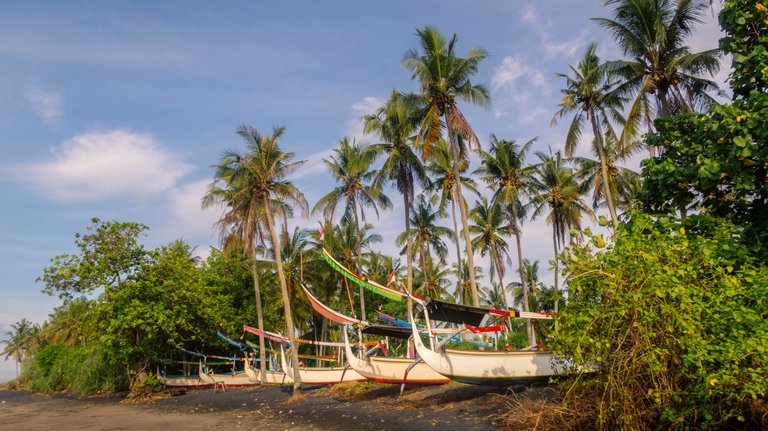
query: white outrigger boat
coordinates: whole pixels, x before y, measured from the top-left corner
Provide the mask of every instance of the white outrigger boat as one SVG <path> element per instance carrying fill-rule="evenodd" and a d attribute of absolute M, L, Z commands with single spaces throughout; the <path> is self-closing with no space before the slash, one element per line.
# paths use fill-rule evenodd
<path fill-rule="evenodd" d="M 366 380 L 366 378 L 359 374 L 353 369 L 349 367 L 307 367 L 299 366 L 298 369 L 302 384 L 318 385 L 327 384 L 336 384 L 344 382 L 353 382 Z M 283 347 L 281 344 L 281 363 L 283 371 L 289 376 L 293 376 L 293 367 L 286 360 L 286 355 Z"/>
<path fill-rule="evenodd" d="M 470 384 L 500 386 L 544 382 L 565 372 L 567 363 L 565 358 L 554 356 L 546 351 L 537 349 L 509 351 L 472 351 L 449 349 L 445 346 L 452 336 L 438 343 L 435 338 L 430 337 L 430 346 L 425 346 L 411 312 L 410 319 L 415 347 L 420 357 L 428 366 L 441 375 L 456 381 Z M 423 311 L 428 333 L 430 333 L 430 318 L 442 320 L 449 315 L 454 323 L 461 323 L 456 335 L 469 327 L 465 323 L 456 321 L 462 319 L 455 317 L 463 313 L 485 314 L 486 310 L 437 301 L 426 303 L 420 299 L 411 297 Z M 428 311 L 431 307 L 433 311 L 432 316 Z"/>

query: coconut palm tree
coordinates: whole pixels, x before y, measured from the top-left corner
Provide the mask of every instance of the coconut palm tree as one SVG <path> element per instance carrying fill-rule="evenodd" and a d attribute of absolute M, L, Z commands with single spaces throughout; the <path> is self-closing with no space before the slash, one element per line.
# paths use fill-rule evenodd
<path fill-rule="evenodd" d="M 328 193 L 319 199 L 314 208 L 313 213 L 322 210 L 324 217 L 329 220 L 333 220 L 337 206 L 343 202 L 345 209 L 344 218 L 353 218 L 358 240 L 356 269 L 359 273 L 362 268 L 362 250 L 360 226 L 360 217 L 365 222 L 364 205 L 372 208 L 378 217 L 378 208 L 390 209 L 392 204 L 388 197 L 382 192 L 381 184 L 371 184 L 374 173 L 370 168 L 377 156 L 376 149 L 370 146 L 357 144 L 345 137 L 334 151 L 333 155 L 328 159 L 323 160 L 338 185 Z M 359 291 L 362 320 L 366 320 L 364 289 L 361 285 Z"/>
<path fill-rule="evenodd" d="M 570 230 L 580 229 L 582 216 L 586 215 L 593 217 L 592 212 L 587 205 L 583 202 L 582 197 L 587 191 L 587 183 L 579 183 L 577 173 L 569 166 L 571 161 L 563 158 L 560 151 L 552 155 L 551 147 L 549 153 L 537 152 L 536 155 L 540 161 L 536 166 L 536 170 L 532 176 L 529 187 L 530 201 L 527 205 L 531 212 L 531 218 L 535 220 L 546 213 L 546 222 L 552 226 L 553 232 L 553 245 L 555 257 L 555 288 L 559 288 L 558 275 L 557 255 L 564 244 L 566 237 Z"/>
<path fill-rule="evenodd" d="M 405 67 L 412 71 L 412 79 L 419 81 L 420 91 L 419 98 L 426 104 L 417 144 L 421 147 L 424 157 L 428 159 L 433 145 L 441 138 L 443 127 L 446 129 L 456 178 L 460 176 L 462 138 L 479 148 L 479 140 L 458 106 L 458 99 L 484 107 L 490 104 L 489 92 L 483 84 L 472 84 L 471 78 L 478 73 L 478 63 L 488 56 L 484 49 L 471 48 L 466 58 L 457 56 L 455 49 L 457 38 L 455 34 L 447 41 L 436 28 L 428 26 L 417 30 L 422 52 L 413 49 L 406 53 L 403 63 Z M 466 252 L 469 266 L 474 268 L 474 259 L 468 225 L 467 207 L 459 199 L 459 207 L 462 220 Z M 474 272 L 469 272 L 473 305 L 479 306 L 479 297 Z M 461 182 L 455 182 L 457 196 L 463 196 Z"/>
<path fill-rule="evenodd" d="M 466 259 L 461 259 L 459 262 L 451 266 L 451 271 L 456 279 L 457 280 L 455 290 L 453 294 L 454 300 L 456 303 L 467 304 L 471 304 L 473 300 L 471 286 L 470 284 L 469 267 Z M 480 280 L 484 277 L 482 267 L 476 265 L 473 272 L 475 280 Z"/>
<path fill-rule="evenodd" d="M 529 296 L 529 300 L 533 304 L 537 304 L 538 295 L 543 287 L 543 283 L 540 282 L 538 277 L 539 265 L 539 261 L 537 260 L 532 262 L 528 259 L 525 259 L 523 265 L 523 271 L 528 282 Z M 525 293 L 522 283 L 514 281 L 510 285 L 512 289 L 512 297 L 514 302 L 518 304 L 523 304 Z M 535 311 L 541 311 L 537 306 Z"/>
<path fill-rule="evenodd" d="M 376 133 L 383 142 L 374 146 L 379 154 L 386 155 L 383 165 L 377 172 L 374 181 L 378 183 L 392 182 L 403 197 L 404 203 L 405 231 L 410 233 L 410 215 L 414 199 L 414 187 L 418 185 L 425 186 L 429 181 L 423 165 L 410 144 L 411 138 L 417 130 L 420 110 L 419 106 L 408 102 L 399 92 L 393 90 L 389 100 L 379 107 L 375 113 L 364 117 L 365 133 Z M 409 292 L 413 292 L 413 280 L 412 249 L 411 236 L 407 234 L 406 250 L 407 268 L 406 285 Z"/>
<path fill-rule="evenodd" d="M 410 232 L 412 244 L 419 252 L 419 265 L 422 272 L 429 278 L 429 269 L 427 265 L 427 258 L 436 256 L 438 259 L 436 263 L 440 264 L 445 262 L 447 251 L 446 243 L 441 238 L 446 237 L 452 240 L 454 239 L 452 231 L 448 228 L 436 224 L 441 218 L 440 211 L 434 210 L 424 197 L 424 195 L 420 195 L 417 201 L 416 207 L 412 209 L 411 216 L 411 222 L 412 228 Z M 399 246 L 403 246 L 406 242 L 408 232 L 403 232 L 397 237 L 396 241 Z M 407 250 L 403 249 L 400 254 L 404 254 Z"/>
<path fill-rule="evenodd" d="M 715 49 L 692 53 L 685 39 L 692 34 L 695 26 L 700 23 L 707 9 L 707 2 L 703 0 L 605 0 L 606 5 L 613 6 L 613 18 L 592 18 L 609 31 L 627 59 L 614 62 L 611 69 L 624 80 L 618 89 L 620 94 L 635 95 L 627 116 L 627 121 L 619 142 L 624 143 L 636 136 L 642 123 L 651 131 L 654 117 L 667 116 L 709 107 L 715 102 L 708 92 L 719 92 L 718 86 L 712 81 L 701 77 L 702 74 L 714 75 L 719 69 L 720 50 Z"/>
<path fill-rule="evenodd" d="M 491 205 L 485 197 L 481 197 L 470 212 L 470 231 L 475 235 L 472 239 L 472 245 L 475 250 L 480 250 L 482 256 L 488 254 L 490 262 L 489 271 L 492 285 L 496 276 L 503 289 L 503 281 L 505 269 L 504 261 L 509 261 L 508 245 L 502 235 L 509 230 L 501 206 Z M 508 308 L 506 292 L 503 290 L 504 306 Z"/>
<path fill-rule="evenodd" d="M 259 274 L 257 267 L 257 251 L 263 240 L 263 230 L 262 225 L 266 217 L 263 207 L 262 197 L 254 192 L 261 180 L 251 165 L 252 154 L 246 152 L 242 154 L 234 151 L 225 151 L 221 157 L 220 163 L 214 166 L 214 179 L 202 199 L 202 207 L 207 208 L 217 205 L 224 205 L 226 209 L 216 224 L 223 252 L 243 251 L 249 260 L 254 289 L 257 314 L 257 325 L 260 330 L 264 330 L 264 323 Z M 259 336 L 260 370 L 262 381 L 266 378 L 266 349 L 264 336 Z M 279 212 L 285 214 L 290 212 L 283 201 L 272 202 Z M 236 132 L 241 135 L 246 129 L 241 126 Z"/>
<path fill-rule="evenodd" d="M 81 297 L 64 303 L 63 305 L 54 308 L 54 312 L 49 315 L 48 319 L 44 324 L 40 333 L 41 338 L 51 343 L 62 344 L 68 347 L 74 347 L 85 343 L 89 334 L 87 328 L 88 313 L 91 309 L 91 303 L 86 297 Z"/>
<path fill-rule="evenodd" d="M 439 300 L 443 299 L 452 300 L 447 290 L 451 283 L 450 276 L 452 271 L 444 265 L 434 260 L 429 253 L 424 260 L 424 267 L 417 271 L 415 277 L 418 287 L 414 289 L 416 294 L 429 296 L 431 298 Z"/>
<path fill-rule="evenodd" d="M 220 164 L 216 166 L 215 181 L 222 181 L 233 189 L 246 194 L 242 199 L 231 197 L 238 206 L 243 206 L 243 201 L 253 202 L 254 207 L 253 216 L 257 215 L 256 208 L 261 207 L 264 212 L 264 222 L 268 229 L 273 250 L 285 313 L 286 333 L 291 340 L 295 335 L 289 292 L 284 271 L 279 239 L 275 225 L 275 213 L 272 202 L 276 199 L 287 202 L 293 202 L 305 212 L 309 211 L 303 194 L 286 177 L 303 165 L 305 161 L 293 161 L 294 154 L 280 150 L 278 142 L 285 131 L 284 127 L 274 128 L 272 134 L 262 134 L 250 126 L 240 126 L 237 131 L 238 135 L 244 139 L 247 149 L 243 155 L 231 152 L 224 153 Z M 301 384 L 298 367 L 294 367 L 294 392 L 300 391 Z M 298 364 L 297 348 L 291 348 L 292 363 Z"/>
<path fill-rule="evenodd" d="M 552 124 L 564 116 L 574 114 L 566 137 L 565 148 L 565 156 L 572 157 L 581 137 L 583 123 L 585 119 L 591 124 L 593 135 L 593 148 L 597 150 L 603 189 L 601 193 L 607 204 L 614 228 L 618 227 L 618 217 L 616 212 L 614 196 L 609 185 L 608 158 L 603 140 L 604 133 L 611 137 L 616 136 L 609 119 L 622 123 L 624 122 L 620 111 L 627 100 L 617 92 L 613 91 L 619 82 L 609 75 L 605 64 L 601 64 L 600 60 L 596 53 L 597 44 L 591 43 L 576 67 L 570 66 L 572 76 L 560 73 L 556 74 L 566 79 L 566 88 L 561 90 L 563 97 L 559 110 L 552 119 Z"/>
<path fill-rule="evenodd" d="M 528 288 L 526 275 L 523 269 L 523 255 L 520 226 L 524 212 L 524 208 L 521 198 L 525 193 L 528 182 L 533 169 L 525 164 L 526 155 L 532 145 L 537 141 L 535 137 L 520 147 L 515 141 L 499 140 L 495 135 L 491 135 L 491 146 L 489 152 L 481 152 L 481 166 L 475 171 L 493 192 L 492 200 L 494 206 L 501 206 L 505 208 L 510 217 L 509 232 L 515 236 L 519 274 L 523 288 L 524 298 L 522 304 L 525 311 L 530 311 L 530 304 L 528 298 Z M 528 336 L 533 342 L 533 332 L 531 322 L 527 321 Z"/>
<path fill-rule="evenodd" d="M 19 371 L 19 366 L 28 356 L 32 354 L 39 348 L 40 344 L 39 333 L 40 329 L 38 325 L 28 321 L 24 317 L 22 320 L 11 325 L 11 331 L 6 331 L 6 338 L 0 341 L 5 346 L 0 354 L 5 356 L 6 360 L 11 357 L 15 358 L 16 372 L 16 376 L 18 379 Z"/>
<path fill-rule="evenodd" d="M 613 137 L 605 136 L 605 143 L 604 154 L 606 161 L 608 176 L 608 187 L 616 203 L 617 213 L 620 210 L 627 211 L 631 209 L 632 201 L 639 186 L 639 174 L 630 169 L 616 165 L 619 161 L 628 159 L 641 145 L 639 141 L 634 141 L 634 145 L 626 146 L 620 152 Z M 595 210 L 602 204 L 606 203 L 604 196 L 605 185 L 602 173 L 602 163 L 598 160 L 582 157 L 574 157 L 573 159 L 578 166 L 578 174 L 581 180 L 587 183 L 592 190 L 593 202 L 592 206 Z M 593 153 L 597 153 L 597 149 L 593 147 Z M 593 146 L 597 145 L 596 141 L 593 141 Z"/>
<path fill-rule="evenodd" d="M 450 201 L 457 260 L 461 259 L 458 224 L 457 225 L 456 202 L 460 199 L 466 205 L 465 197 L 457 195 L 456 182 L 461 182 L 463 189 L 479 194 L 475 181 L 470 176 L 456 176 L 449 146 L 443 138 L 433 145 L 431 156 L 427 165 L 427 171 L 431 174 L 432 180 L 425 190 L 430 192 L 435 193 L 440 211 L 445 214 L 447 203 Z M 458 172 L 463 173 L 468 169 L 469 165 L 467 158 L 463 158 Z"/>

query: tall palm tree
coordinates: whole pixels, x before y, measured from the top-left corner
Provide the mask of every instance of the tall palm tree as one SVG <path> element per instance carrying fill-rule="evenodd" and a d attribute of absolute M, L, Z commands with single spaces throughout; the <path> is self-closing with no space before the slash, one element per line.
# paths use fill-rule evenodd
<path fill-rule="evenodd" d="M 472 292 L 470 282 L 469 267 L 466 259 L 462 259 L 451 267 L 451 271 L 458 281 L 453 295 L 455 303 L 470 304 L 472 301 Z M 475 266 L 473 271 L 475 280 L 481 280 L 483 277 L 483 269 L 479 266 Z"/>
<path fill-rule="evenodd" d="M 454 239 L 452 231 L 448 228 L 436 224 L 441 219 L 439 210 L 432 210 L 432 206 L 427 202 L 423 195 L 420 195 L 417 201 L 417 206 L 411 211 L 411 223 L 413 227 L 410 231 L 411 238 L 412 243 L 419 252 L 419 265 L 422 272 L 429 278 L 429 269 L 427 265 L 427 258 L 438 257 L 437 263 L 444 263 L 447 253 L 447 248 L 445 242 L 441 239 L 446 236 L 450 239 Z M 403 246 L 407 241 L 407 237 L 408 232 L 403 232 L 397 237 L 396 241 L 399 246 Z M 402 254 L 406 252 L 405 248 L 401 253 Z"/>
<path fill-rule="evenodd" d="M 22 320 L 11 325 L 11 331 L 6 331 L 6 338 L 0 341 L 5 346 L 0 354 L 5 356 L 6 361 L 10 357 L 15 358 L 16 372 L 16 376 L 18 379 L 19 371 L 19 365 L 40 346 L 40 341 L 38 336 L 40 329 L 38 325 L 28 321 L 24 317 Z"/>
<path fill-rule="evenodd" d="M 540 282 L 538 277 L 539 265 L 539 261 L 537 260 L 532 262 L 528 259 L 525 259 L 523 265 L 523 271 L 529 287 L 529 299 L 532 304 L 537 304 L 538 294 L 543 289 L 543 283 Z M 509 284 L 512 288 L 512 295 L 514 302 L 520 304 L 524 301 L 525 292 L 521 283 L 517 282 L 513 282 Z M 535 307 L 537 311 L 542 311 L 539 307 Z"/>
<path fill-rule="evenodd" d="M 273 129 L 272 135 L 259 133 L 256 129 L 248 126 L 240 126 L 236 132 L 244 139 L 247 149 L 242 156 L 232 152 L 224 152 L 221 163 L 217 167 L 215 178 L 233 186 L 237 190 L 241 190 L 257 209 L 260 205 L 264 212 L 264 221 L 269 231 L 284 306 L 286 330 L 289 339 L 293 339 L 295 334 L 289 293 L 280 248 L 280 242 L 275 226 L 275 212 L 273 208 L 273 200 L 278 199 L 282 201 L 296 203 L 304 212 L 308 211 L 306 200 L 303 195 L 286 177 L 297 170 L 306 161 L 293 161 L 294 154 L 280 150 L 278 141 L 286 129 L 282 127 Z M 294 391 L 300 391 L 301 384 L 298 367 L 294 367 Z M 291 348 L 292 363 L 298 364 L 297 348 Z M 241 205 L 242 200 L 234 200 Z"/>
<path fill-rule="evenodd" d="M 417 272 L 415 277 L 418 282 L 418 287 L 414 289 L 416 294 L 425 295 L 438 300 L 445 298 L 450 300 L 447 290 L 451 282 L 449 277 L 452 271 L 448 268 L 433 259 L 428 253 L 424 260 L 424 267 Z"/>
<path fill-rule="evenodd" d="M 553 155 L 550 147 L 549 153 L 537 152 L 536 155 L 540 161 L 536 166 L 536 170 L 531 179 L 529 190 L 530 196 L 530 201 L 527 206 L 531 208 L 531 218 L 535 219 L 546 213 L 546 222 L 552 226 L 553 232 L 553 245 L 555 257 L 555 288 L 559 288 L 558 275 L 557 255 L 564 244 L 568 232 L 573 229 L 580 229 L 582 216 L 587 215 L 592 217 L 592 212 L 587 205 L 583 202 L 582 197 L 587 191 L 588 184 L 579 182 L 576 172 L 569 166 L 570 160 L 564 159 L 559 151 Z"/>
<path fill-rule="evenodd" d="M 555 124 L 557 119 L 575 113 L 568 131 L 565 144 L 565 155 L 571 158 L 580 139 L 583 123 L 585 119 L 591 123 L 593 135 L 593 146 L 597 151 L 602 179 L 602 194 L 607 204 L 614 227 L 618 227 L 618 218 L 616 210 L 614 197 L 609 184 L 608 162 L 603 137 L 604 132 L 611 137 L 615 136 L 610 119 L 620 123 L 624 122 L 620 111 L 627 100 L 612 90 L 619 83 L 607 73 L 606 65 L 602 64 L 596 53 L 597 43 L 592 43 L 588 47 L 583 57 L 576 67 L 570 66 L 572 76 L 560 73 L 556 74 L 566 79 L 566 88 L 562 90 L 563 99 L 560 105 L 561 109 L 554 116 L 551 123 Z"/>
<path fill-rule="evenodd" d="M 375 113 L 364 117 L 366 133 L 376 133 L 383 142 L 374 146 L 380 154 L 386 155 L 383 165 L 376 173 L 375 183 L 393 182 L 403 197 L 404 203 L 405 231 L 410 233 L 410 215 L 414 198 L 414 188 L 417 184 L 424 186 L 429 182 L 425 169 L 419 158 L 414 152 L 410 144 L 411 138 L 417 129 L 419 118 L 419 106 L 409 103 L 398 91 L 393 91 L 389 100 L 379 107 Z M 412 245 L 411 236 L 407 234 L 406 250 L 407 268 L 406 285 L 409 292 L 413 292 L 413 284 Z"/>
<path fill-rule="evenodd" d="M 443 126 L 447 131 L 456 178 L 460 177 L 461 151 L 462 138 L 479 148 L 479 140 L 468 122 L 458 107 L 458 99 L 484 107 L 490 104 L 489 92 L 483 84 L 472 84 L 471 78 L 478 73 L 478 63 L 488 56 L 484 49 L 471 48 L 466 58 L 457 56 L 455 50 L 457 38 L 455 34 L 447 41 L 436 28 L 428 26 L 423 29 L 416 29 L 423 52 L 413 49 L 406 53 L 403 63 L 405 67 L 412 71 L 412 78 L 418 81 L 420 86 L 420 97 L 426 104 L 419 136 L 421 140 L 420 144 L 425 158 L 429 158 L 433 144 L 441 138 Z M 468 225 L 467 207 L 459 200 L 467 258 L 470 267 L 474 267 L 474 259 Z M 472 293 L 472 304 L 479 306 L 479 296 L 474 275 L 470 270 L 470 285 Z M 461 182 L 455 184 L 457 196 L 463 196 Z"/>
<path fill-rule="evenodd" d="M 521 218 L 524 213 L 524 209 L 521 198 L 525 193 L 528 182 L 533 169 L 525 164 L 525 159 L 528 151 L 535 142 L 535 137 L 519 147 L 515 141 L 499 140 L 495 135 L 491 135 L 491 146 L 489 152 L 481 152 L 481 166 L 474 172 L 481 175 L 482 179 L 493 192 L 493 204 L 504 207 L 510 216 L 509 231 L 515 236 L 519 274 L 523 289 L 523 304 L 524 311 L 530 311 L 530 305 L 528 297 L 528 282 L 523 266 L 523 254 L 521 236 Z M 529 338 L 533 342 L 533 330 L 530 319 L 527 323 Z"/>
<path fill-rule="evenodd" d="M 720 50 L 713 49 L 696 53 L 691 52 L 686 40 L 693 32 L 695 25 L 701 23 L 709 3 L 704 0 L 605 0 L 606 5 L 613 6 L 613 18 L 593 18 L 611 33 L 627 59 L 614 62 L 613 69 L 624 80 L 618 90 L 621 94 L 635 95 L 627 116 L 627 120 L 620 142 L 625 142 L 637 135 L 641 122 L 651 131 L 653 119 L 659 116 L 668 116 L 710 106 L 715 102 L 708 92 L 718 92 L 718 86 L 713 81 L 702 78 L 702 74 L 714 75 L 719 69 Z"/>
<path fill-rule="evenodd" d="M 480 250 L 482 256 L 489 255 L 490 264 L 489 269 L 492 285 L 496 275 L 503 290 L 504 262 L 509 260 L 508 245 L 504 239 L 502 232 L 506 232 L 510 229 L 505 223 L 502 206 L 492 205 L 483 196 L 476 204 L 469 214 L 471 223 L 469 231 L 476 235 L 472 238 L 473 249 Z M 506 291 L 502 291 L 505 307 L 508 308 Z"/>
<path fill-rule="evenodd" d="M 257 250 L 262 242 L 262 224 L 265 218 L 262 200 L 254 191 L 261 181 L 251 164 L 252 155 L 247 152 L 241 154 L 234 151 L 225 151 L 221 157 L 220 163 L 214 166 L 214 179 L 202 199 L 201 207 L 206 208 L 222 204 L 227 208 L 216 224 L 224 253 L 242 250 L 249 260 L 254 289 L 257 314 L 257 325 L 260 330 L 264 330 L 264 323 L 259 274 L 257 267 Z M 260 370 L 262 381 L 266 378 L 266 349 L 264 336 L 259 336 Z M 245 127 L 240 127 L 236 132 L 241 135 Z M 283 208 L 281 212 L 286 213 L 287 209 Z M 279 207 L 282 201 L 274 205 Z"/>
<path fill-rule="evenodd" d="M 336 207 L 344 201 L 345 210 L 344 217 L 348 219 L 352 215 L 356 229 L 358 241 L 356 270 L 360 272 L 362 268 L 362 250 L 360 226 L 360 218 L 365 219 L 363 207 L 367 206 L 372 208 L 378 217 L 378 208 L 390 209 L 392 204 L 388 197 L 382 192 L 381 184 L 371 184 L 374 173 L 370 168 L 377 156 L 376 149 L 370 146 L 357 144 L 345 137 L 334 151 L 330 159 L 322 159 L 339 185 L 318 200 L 312 212 L 322 209 L 325 219 L 333 220 Z M 359 286 L 360 305 L 362 320 L 366 320 L 364 293 L 364 288 Z"/>
<path fill-rule="evenodd" d="M 460 243 L 458 239 L 460 235 L 457 223 L 456 202 L 460 200 L 466 205 L 463 195 L 457 195 L 456 183 L 461 182 L 463 188 L 479 195 L 475 181 L 470 176 L 456 176 L 454 165 L 449 146 L 445 140 L 440 139 L 433 146 L 431 156 L 426 169 L 432 175 L 432 180 L 425 190 L 435 193 L 438 200 L 438 209 L 445 214 L 447 202 L 450 202 L 456 251 L 456 257 L 457 261 L 461 259 Z M 463 156 L 459 169 L 460 174 L 466 171 L 469 166 L 468 160 Z"/>
<path fill-rule="evenodd" d="M 639 174 L 630 169 L 617 165 L 618 161 L 625 160 L 635 152 L 641 145 L 639 141 L 634 141 L 634 145 L 626 146 L 619 150 L 616 144 L 616 140 L 606 135 L 604 153 L 606 161 L 608 176 L 608 187 L 616 203 L 617 213 L 620 210 L 629 211 L 639 183 Z M 593 208 L 597 209 L 601 203 L 607 202 L 603 195 L 605 188 L 605 181 L 602 172 L 602 163 L 598 160 L 582 157 L 573 157 L 578 166 L 578 173 L 582 181 L 586 182 L 592 190 Z M 597 153 L 597 149 L 593 148 L 593 153 Z M 593 147 L 597 142 L 593 141 Z"/>

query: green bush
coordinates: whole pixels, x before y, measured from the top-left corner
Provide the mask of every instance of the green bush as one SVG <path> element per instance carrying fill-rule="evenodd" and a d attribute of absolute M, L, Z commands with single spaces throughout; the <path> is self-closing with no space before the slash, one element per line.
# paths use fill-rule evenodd
<path fill-rule="evenodd" d="M 61 391 L 68 391 L 83 394 L 92 394 L 104 392 L 111 392 L 127 389 L 128 383 L 125 372 L 113 364 L 108 356 L 100 346 L 93 344 L 72 348 L 68 348 L 60 344 L 53 344 L 47 346 L 25 364 L 20 380 L 24 387 L 32 391 L 47 393 Z"/>
<path fill-rule="evenodd" d="M 764 262 L 754 259 L 750 241 L 741 230 L 729 223 L 701 216 L 689 217 L 684 221 L 665 219 L 654 220 L 646 215 L 637 214 L 616 233 L 615 245 L 607 249 L 598 241 L 588 241 L 563 253 L 568 280 L 569 301 L 559 318 L 559 329 L 553 336 L 551 345 L 556 352 L 571 356 L 576 369 L 598 369 L 594 378 L 577 379 L 567 391 L 566 402 L 593 398 L 596 407 L 597 425 L 600 429 L 714 429 L 728 424 L 743 428 L 755 403 L 764 403 L 768 387 L 768 271 Z"/>

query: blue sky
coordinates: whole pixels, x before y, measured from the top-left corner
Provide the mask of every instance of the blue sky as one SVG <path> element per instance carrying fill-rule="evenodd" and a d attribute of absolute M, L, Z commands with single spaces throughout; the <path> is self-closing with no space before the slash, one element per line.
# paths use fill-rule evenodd
<path fill-rule="evenodd" d="M 228 2 L 186 1 L 147 2 L 89 1 L 6 3 L 0 13 L 0 174 L 0 337 L 22 316 L 41 323 L 59 300 L 42 294 L 35 280 L 54 255 L 74 251 L 73 233 L 84 231 L 91 217 L 141 222 L 151 226 L 147 246 L 154 247 L 182 237 L 204 254 L 217 241 L 211 226 L 218 216 L 217 210 L 200 211 L 200 199 L 222 150 L 243 148 L 233 130 L 243 123 L 267 132 L 274 126 L 287 126 L 281 145 L 308 163 L 294 178 L 312 204 L 333 186 L 321 162 L 344 135 L 373 142 L 362 135 L 359 117 L 374 110 L 394 88 L 406 92 L 417 88 L 400 62 L 407 50 L 418 47 L 414 29 L 433 24 L 446 35 L 458 33 L 460 55 L 472 47 L 483 47 L 491 56 L 481 63 L 477 81 L 487 83 L 492 97 L 491 109 L 462 108 L 486 147 L 489 134 L 520 141 L 540 137 L 535 149 L 562 148 L 563 127 L 550 127 L 562 83 L 554 74 L 577 62 L 589 42 L 598 41 L 602 58 L 619 59 L 619 51 L 590 17 L 610 16 L 600 0 L 554 0 L 545 2 L 464 0 L 460 1 L 381 2 L 337 1 Z M 545 262 L 551 258 L 550 231 L 542 220 L 524 225 L 524 246 L 529 257 Z M 394 237 L 402 228 L 402 199 L 393 192 L 394 210 L 375 224 L 386 240 L 381 249 L 394 251 Z M 711 14 L 690 43 L 695 51 L 715 47 L 720 33 Z M 13 361 L 0 361 L 0 382 L 13 377 Z M 316 220 L 296 220 L 298 224 L 315 226 Z M 723 84 L 727 72 L 716 77 Z"/>

